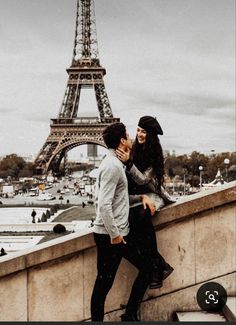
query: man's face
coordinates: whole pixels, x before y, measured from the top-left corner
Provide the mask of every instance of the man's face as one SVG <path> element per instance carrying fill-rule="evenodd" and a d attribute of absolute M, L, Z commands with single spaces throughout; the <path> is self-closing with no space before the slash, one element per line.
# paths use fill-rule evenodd
<path fill-rule="evenodd" d="M 127 132 L 126 131 L 126 136 L 127 140 L 126 138 L 124 143 L 125 151 L 126 149 L 130 149 L 131 151 L 132 147 L 132 140 Z"/>

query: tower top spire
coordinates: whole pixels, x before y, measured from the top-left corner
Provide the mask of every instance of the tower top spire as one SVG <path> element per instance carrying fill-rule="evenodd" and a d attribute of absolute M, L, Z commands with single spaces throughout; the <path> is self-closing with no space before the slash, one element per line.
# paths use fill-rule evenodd
<path fill-rule="evenodd" d="M 77 0 L 76 26 L 75 31 L 75 36 L 73 53 L 72 66 L 84 65 L 89 63 L 91 65 L 99 65 L 99 58 L 97 36 L 96 30 L 95 9 L 94 0 Z"/>

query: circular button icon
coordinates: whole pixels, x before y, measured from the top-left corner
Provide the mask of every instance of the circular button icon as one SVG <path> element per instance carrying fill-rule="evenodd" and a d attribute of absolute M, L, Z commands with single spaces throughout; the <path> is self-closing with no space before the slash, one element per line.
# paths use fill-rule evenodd
<path fill-rule="evenodd" d="M 222 287 L 219 283 L 213 282 L 210 282 L 203 284 L 199 289 L 196 296 L 198 304 L 202 310 L 208 311 L 211 312 L 217 312 L 222 310 L 227 301 L 227 293 L 223 286 Z"/>

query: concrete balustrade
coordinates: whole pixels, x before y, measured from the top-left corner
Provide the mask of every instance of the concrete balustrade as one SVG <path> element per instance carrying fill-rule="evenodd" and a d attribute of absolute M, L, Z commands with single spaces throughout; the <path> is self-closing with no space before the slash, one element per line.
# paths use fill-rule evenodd
<path fill-rule="evenodd" d="M 236 261 L 235 262 L 236 195 L 235 188 L 236 182 L 232 182 L 218 189 L 210 190 L 193 195 L 180 200 L 176 203 L 166 207 L 154 217 L 153 221 L 156 229 L 159 251 L 175 269 L 172 275 L 166 280 L 162 289 L 148 290 L 140 309 L 142 320 L 158 321 L 171 319 L 171 315 L 175 311 L 199 310 L 196 300 L 196 291 L 204 282 L 215 281 L 222 284 L 231 296 L 235 295 Z M 82 321 L 90 318 L 90 298 L 96 275 L 96 250 L 92 234 L 84 230 L 39 245 L 33 248 L 9 255 L 0 257 L 0 321 Z M 118 271 L 113 287 L 107 298 L 105 320 L 120 321 L 119 315 L 123 313 L 120 306 L 127 302 L 132 283 L 137 272 L 127 261 L 123 260 Z"/>

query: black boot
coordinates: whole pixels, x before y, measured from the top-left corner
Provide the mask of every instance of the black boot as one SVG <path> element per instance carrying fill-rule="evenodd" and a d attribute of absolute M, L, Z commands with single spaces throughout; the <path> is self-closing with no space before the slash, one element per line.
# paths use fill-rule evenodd
<path fill-rule="evenodd" d="M 149 284 L 149 288 L 152 289 L 154 289 L 161 288 L 163 284 L 162 279 L 163 281 L 162 269 L 155 267 L 154 268 L 152 276 L 151 283 Z"/>
<path fill-rule="evenodd" d="M 168 263 L 164 263 L 166 264 L 164 265 L 161 272 L 157 269 L 153 272 L 152 279 L 152 280 L 149 286 L 150 289 L 154 289 L 161 288 L 163 285 L 163 280 L 165 280 L 174 270 Z"/>
<path fill-rule="evenodd" d="M 140 321 L 138 318 L 137 314 L 135 313 L 124 313 L 126 314 L 122 314 L 121 317 L 120 315 L 121 319 L 122 322 L 127 321 Z"/>
<path fill-rule="evenodd" d="M 166 279 L 174 270 L 174 268 L 172 267 L 167 263 L 166 262 L 163 268 L 162 276 L 162 280 Z"/>

